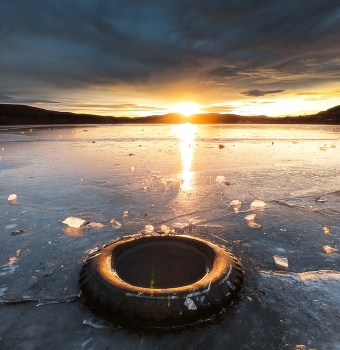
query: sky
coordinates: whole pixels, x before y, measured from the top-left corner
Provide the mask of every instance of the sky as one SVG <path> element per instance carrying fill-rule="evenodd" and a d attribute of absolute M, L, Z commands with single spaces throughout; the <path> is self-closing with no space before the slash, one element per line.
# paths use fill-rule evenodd
<path fill-rule="evenodd" d="M 191 102 L 198 112 L 233 113 L 243 115 L 264 115 L 273 116 L 300 115 L 317 112 L 340 104 L 340 0 L 161 0 L 29 0 L 0 0 L 0 103 L 19 103 L 53 110 L 104 115 L 135 117 L 181 111 L 182 102 Z"/>

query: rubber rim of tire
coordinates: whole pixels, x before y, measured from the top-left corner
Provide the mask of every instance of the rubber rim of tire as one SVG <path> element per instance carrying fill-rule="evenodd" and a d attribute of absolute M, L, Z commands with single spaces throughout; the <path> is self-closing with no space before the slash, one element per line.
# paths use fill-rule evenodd
<path fill-rule="evenodd" d="M 143 236 L 128 236 L 110 244 L 86 259 L 80 273 L 80 287 L 83 295 L 93 309 L 97 310 L 100 314 L 116 323 L 150 329 L 158 329 L 181 328 L 203 322 L 227 307 L 237 298 L 243 284 L 244 276 L 241 266 L 236 257 L 219 246 L 205 240 L 183 235 L 147 235 Z M 189 285 L 171 288 L 148 288 L 131 285 L 120 278 L 114 266 L 115 259 L 125 251 L 144 242 L 163 240 L 166 239 L 181 242 L 194 247 L 203 252 L 212 263 L 212 267 L 203 278 Z"/>

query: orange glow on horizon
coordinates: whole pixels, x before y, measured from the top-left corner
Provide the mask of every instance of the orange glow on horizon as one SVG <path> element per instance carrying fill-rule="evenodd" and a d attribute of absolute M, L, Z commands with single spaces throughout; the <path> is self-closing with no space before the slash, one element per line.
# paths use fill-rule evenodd
<path fill-rule="evenodd" d="M 328 109 L 340 104 L 339 88 L 332 83 L 312 87 L 302 91 L 287 90 L 280 94 L 257 96 L 245 96 L 234 91 L 225 90 L 223 94 L 213 89 L 207 91 L 203 89 L 202 94 L 192 93 L 190 85 L 185 89 L 176 87 L 176 91 L 161 89 L 149 91 L 143 91 L 142 95 L 123 86 L 108 87 L 100 89 L 100 96 L 90 94 L 86 89 L 77 91 L 66 97 L 57 95 L 52 97 L 61 103 L 36 102 L 29 105 L 50 110 L 54 110 L 62 112 L 70 112 L 82 114 L 92 114 L 105 116 L 138 118 L 154 115 L 164 115 L 168 113 L 179 113 L 186 117 L 196 114 L 216 113 L 221 114 L 235 114 L 243 116 L 262 115 L 273 117 L 296 116 L 317 113 Z"/>
<path fill-rule="evenodd" d="M 173 112 L 182 114 L 184 116 L 190 116 L 194 114 L 200 113 L 200 106 L 197 104 L 193 102 L 182 102 L 177 104 L 170 110 Z"/>

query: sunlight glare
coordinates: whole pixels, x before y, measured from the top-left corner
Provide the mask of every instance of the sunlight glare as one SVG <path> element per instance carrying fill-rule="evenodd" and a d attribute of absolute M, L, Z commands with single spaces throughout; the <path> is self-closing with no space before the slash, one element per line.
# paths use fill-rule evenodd
<path fill-rule="evenodd" d="M 179 113 L 185 116 L 190 116 L 193 114 L 199 113 L 200 111 L 200 107 L 198 104 L 191 102 L 183 102 L 174 106 L 173 111 L 177 113 Z"/>
<path fill-rule="evenodd" d="M 197 125 L 187 124 L 181 124 L 173 126 L 173 135 L 181 140 L 181 147 L 182 167 L 183 167 L 181 175 L 182 184 L 181 185 L 182 190 L 187 191 L 192 190 L 192 179 L 194 174 L 191 170 L 192 161 L 193 157 L 193 142 L 195 138 L 197 129 Z"/>

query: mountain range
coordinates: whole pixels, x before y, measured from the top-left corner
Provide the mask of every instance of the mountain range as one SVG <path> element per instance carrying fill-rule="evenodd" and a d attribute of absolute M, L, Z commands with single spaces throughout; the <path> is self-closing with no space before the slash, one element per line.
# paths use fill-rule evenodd
<path fill-rule="evenodd" d="M 244 123 L 249 124 L 329 124 L 340 125 L 340 105 L 328 109 L 314 114 L 301 116 L 272 117 L 260 115 L 258 116 L 242 116 L 234 114 L 220 114 L 216 113 L 196 114 L 186 117 L 178 113 L 171 113 L 163 115 L 153 115 L 145 117 L 137 117 L 133 118 L 125 117 L 103 116 L 88 114 L 80 114 L 68 112 L 61 112 L 43 109 L 26 105 L 12 104 L 0 104 L 0 125 L 23 125 L 80 124 L 175 124 L 189 122 L 195 124 L 240 124 Z"/>

